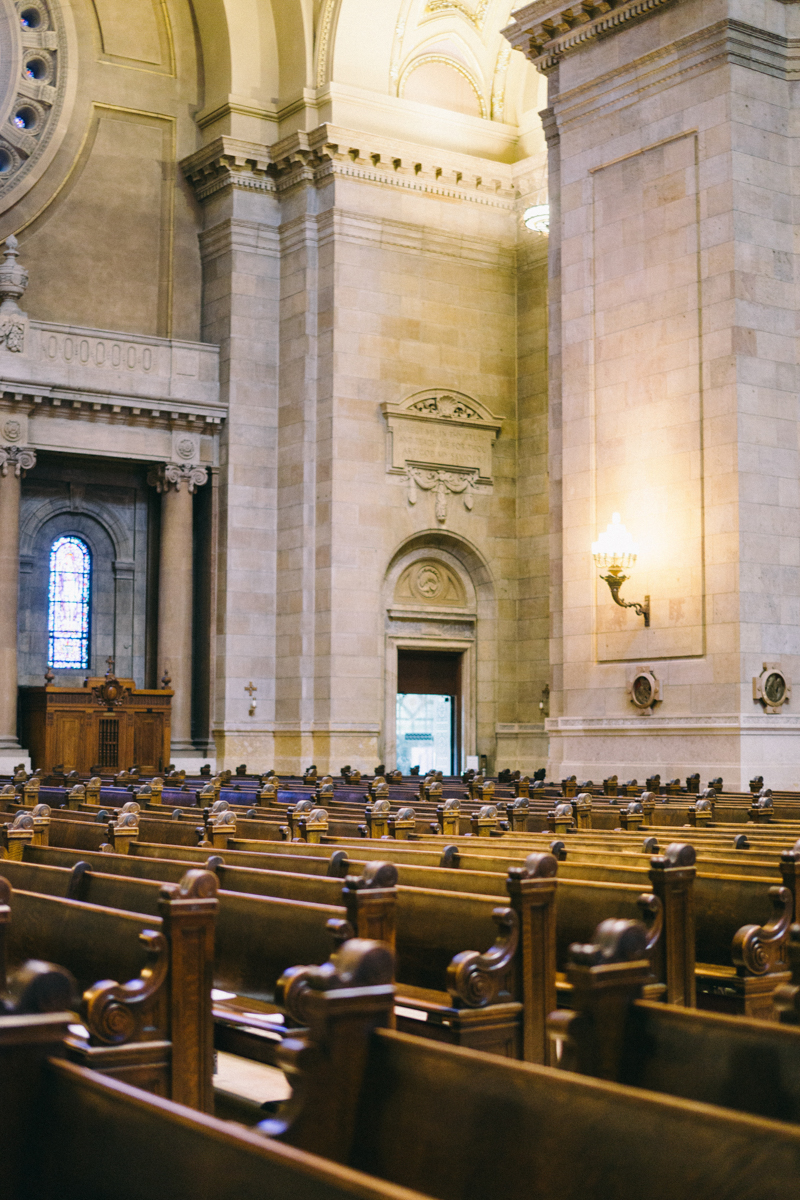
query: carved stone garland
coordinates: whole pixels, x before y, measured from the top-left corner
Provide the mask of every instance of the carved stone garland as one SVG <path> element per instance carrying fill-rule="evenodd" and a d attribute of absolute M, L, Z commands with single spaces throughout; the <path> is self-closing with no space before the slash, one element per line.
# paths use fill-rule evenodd
<path fill-rule="evenodd" d="M 438 522 L 445 523 L 447 515 L 447 493 L 464 494 L 463 504 L 466 510 L 471 511 L 474 503 L 473 498 L 474 486 L 478 476 L 478 470 L 462 473 L 440 470 L 427 470 L 409 465 L 407 469 L 409 504 L 414 505 L 417 499 L 416 488 L 435 492 L 435 514 Z"/>
<path fill-rule="evenodd" d="M 388 472 L 404 479 L 409 505 L 417 504 L 418 490 L 433 492 L 435 499 L 435 517 L 441 525 L 447 520 L 449 495 L 461 495 L 466 511 L 472 511 L 475 492 L 491 490 L 492 484 L 492 445 L 500 432 L 502 421 L 481 403 L 460 393 L 435 390 L 412 395 L 398 404 L 386 403 L 381 406 L 387 422 L 389 457 Z"/>

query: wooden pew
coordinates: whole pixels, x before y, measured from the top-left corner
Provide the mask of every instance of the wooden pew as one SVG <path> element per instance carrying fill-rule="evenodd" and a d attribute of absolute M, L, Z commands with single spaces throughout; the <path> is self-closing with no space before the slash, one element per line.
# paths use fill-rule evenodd
<path fill-rule="evenodd" d="M 273 1005 L 277 979 L 301 952 L 323 963 L 330 951 L 329 923 L 380 936 L 397 951 L 401 1000 L 399 1018 L 428 1035 L 501 1053 L 542 1061 L 548 1050 L 545 1027 L 547 1014 L 555 1005 L 555 929 L 553 913 L 557 863 L 551 855 L 534 855 L 507 873 L 506 905 L 498 905 L 495 897 L 413 888 L 395 889 L 396 871 L 392 864 L 368 863 L 362 876 L 340 880 L 273 872 L 228 870 L 226 879 L 240 890 L 220 890 L 214 965 L 214 986 L 256 1004 Z M 68 895 L 70 888 L 85 900 L 151 912 L 160 890 L 158 881 L 100 873 L 43 865 L 24 862 L 7 864 L 9 875 L 18 885 Z M 257 1052 L 250 1039 L 242 1039 L 235 1027 L 256 1023 L 216 1007 L 215 1015 L 232 1029 L 228 1038 Z M 155 867 L 158 877 L 175 876 L 185 864 L 167 863 Z M 99 855 L 103 865 L 118 856 Z"/>
<path fill-rule="evenodd" d="M 771 1012 L 770 993 L 781 981 L 786 967 L 776 959 L 768 977 L 752 971 L 734 972 L 731 959 L 732 938 L 743 925 L 768 918 L 770 907 L 769 892 L 774 879 L 702 872 L 696 882 L 692 846 L 674 842 L 664 855 L 652 856 L 648 872 L 639 867 L 616 869 L 597 867 L 570 879 L 569 867 L 559 876 L 558 937 L 557 959 L 560 967 L 565 964 L 569 944 L 586 936 L 603 914 L 613 912 L 620 917 L 637 918 L 639 897 L 648 884 L 664 906 L 664 932 L 655 949 L 658 978 L 667 985 L 667 999 L 673 1003 L 695 1005 L 697 980 L 702 989 L 702 1003 L 752 1015 Z M 800 869 L 800 854 L 785 852 L 780 863 L 790 894 L 785 903 L 789 922 Z M 429 891 L 438 888 L 448 890 L 469 884 L 466 876 L 440 867 L 428 875 Z M 167 848 L 136 844 L 136 854 L 166 855 L 174 852 Z M 264 846 L 269 851 L 273 844 L 249 842 L 248 863 L 258 863 L 256 846 Z M 393 858 L 406 852 L 387 847 Z M 503 877 L 497 875 L 493 886 L 497 888 Z M 238 852 L 225 851 L 231 859 Z M 788 937 L 788 925 L 785 921 L 784 935 Z M 510 863 L 521 861 L 510 855 Z M 637 883 L 620 881 L 635 878 Z"/>
<path fill-rule="evenodd" d="M 264 1138 L 256 1133 L 155 1096 L 65 1060 L 65 1037 L 73 1016 L 66 1011 L 51 1014 L 0 1016 L 0 1195 L 5 1200 L 101 1200 L 155 1200 L 211 1197 L 215 1200 L 261 1200 L 273 1196 L 290 1196 L 294 1200 L 425 1200 L 423 1195 Z"/>
<path fill-rule="evenodd" d="M 558 1047 L 561 1068 L 708 1104 L 719 1105 L 777 1120 L 800 1122 L 800 1027 L 654 1004 L 644 999 L 644 990 L 652 980 L 644 928 L 628 921 L 606 921 L 599 926 L 590 944 L 572 946 L 568 969 L 574 1009 L 552 1013 L 547 1026 Z M 767 953 L 757 930 L 750 930 L 740 940 L 740 952 Z"/>
<path fill-rule="evenodd" d="M 440 1200 L 484 1200 L 517 1195 L 523 1185 L 545 1200 L 675 1200 L 676 1196 L 716 1196 L 731 1200 L 778 1200 L 800 1173 L 800 1129 L 796 1126 L 535 1065 L 505 1060 L 415 1038 L 386 1028 L 391 1001 L 380 994 L 380 982 L 389 978 L 391 968 L 375 963 L 361 1001 L 357 989 L 337 990 L 331 977 L 352 978 L 352 963 L 335 959 L 329 967 L 289 972 L 282 985 L 287 1007 L 304 1017 L 310 1038 L 282 1045 L 281 1060 L 296 1092 L 284 1109 L 258 1126 L 271 1136 L 405 1186 L 424 1186 Z"/>
<path fill-rule="evenodd" d="M 83 996 L 80 1012 L 89 1037 L 72 1037 L 69 1051 L 76 1061 L 209 1112 L 212 1105 L 213 1049 L 210 999 L 217 883 L 212 873 L 190 869 L 179 882 L 161 886 L 150 916 L 13 889 L 6 878 L 0 877 L 0 927 L 3 933 L 1 974 L 29 959 L 57 960 L 71 971 Z"/>

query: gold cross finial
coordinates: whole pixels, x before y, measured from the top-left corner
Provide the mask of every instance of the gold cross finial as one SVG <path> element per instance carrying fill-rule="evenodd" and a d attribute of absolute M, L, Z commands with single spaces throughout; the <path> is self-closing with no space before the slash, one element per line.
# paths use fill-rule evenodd
<path fill-rule="evenodd" d="M 244 690 L 249 693 L 251 701 L 252 701 L 255 692 L 257 692 L 257 685 L 254 685 L 251 680 Z"/>

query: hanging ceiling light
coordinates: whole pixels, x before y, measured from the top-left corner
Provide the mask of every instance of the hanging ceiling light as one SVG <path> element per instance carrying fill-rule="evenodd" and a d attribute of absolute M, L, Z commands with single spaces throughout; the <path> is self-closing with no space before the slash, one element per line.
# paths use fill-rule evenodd
<path fill-rule="evenodd" d="M 545 234 L 549 232 L 549 204 L 539 204 L 527 208 L 523 214 L 523 221 L 527 228 L 533 232 Z"/>

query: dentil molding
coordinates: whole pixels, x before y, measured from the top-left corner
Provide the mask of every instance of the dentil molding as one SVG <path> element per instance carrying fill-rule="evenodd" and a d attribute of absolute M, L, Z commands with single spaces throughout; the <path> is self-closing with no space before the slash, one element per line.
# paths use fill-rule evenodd
<path fill-rule="evenodd" d="M 428 194 L 469 201 L 514 212 L 516 196 L 511 165 L 454 153 L 325 124 L 309 132 L 300 130 L 268 147 L 224 135 L 181 161 L 181 168 L 201 201 L 229 187 L 252 191 L 279 193 L 307 181 L 318 185 L 331 176 L 341 176 Z"/>

